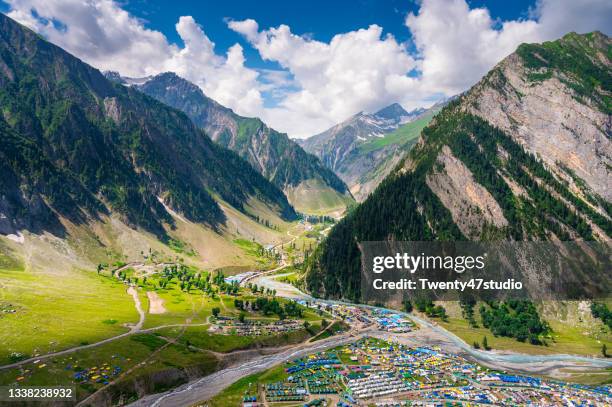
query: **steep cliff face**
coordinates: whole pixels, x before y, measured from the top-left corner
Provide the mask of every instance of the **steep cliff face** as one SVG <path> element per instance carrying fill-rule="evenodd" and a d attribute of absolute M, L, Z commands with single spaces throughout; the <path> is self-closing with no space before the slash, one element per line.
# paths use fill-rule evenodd
<path fill-rule="evenodd" d="M 574 191 L 585 196 L 596 194 L 608 201 L 612 200 L 612 182 L 610 177 L 612 169 L 612 125 L 610 101 L 610 39 L 598 32 L 582 36 L 570 33 L 558 41 L 548 43 L 523 45 L 512 55 L 504 60 L 482 81 L 471 91 L 465 102 L 465 109 L 504 131 L 528 151 L 538 156 L 555 175 L 570 183 Z"/>
<path fill-rule="evenodd" d="M 508 223 L 500 206 L 488 190 L 477 182 L 469 168 L 460 160 L 454 156 L 450 148 L 446 144 L 437 157 L 433 170 L 426 177 L 426 183 L 429 188 L 449 211 L 453 220 L 465 237 L 478 238 L 485 225 L 489 224 L 499 228 L 507 227 Z"/>
<path fill-rule="evenodd" d="M 197 126 L 203 129 L 209 137 L 216 141 L 222 132 L 226 130 L 235 135 L 238 128 L 233 111 L 221 105 L 207 96 L 194 84 L 181 78 L 175 74 L 169 72 L 146 78 L 136 82 L 132 79 L 128 80 L 119 77 L 118 81 L 133 87 L 154 98 L 187 114 Z M 107 72 L 106 76 L 116 80 L 118 74 Z"/>
<path fill-rule="evenodd" d="M 571 34 L 551 43 L 521 45 L 516 52 L 502 61 L 468 92 L 442 109 L 423 130 L 417 143 L 373 194 L 331 230 L 327 240 L 320 246 L 308 265 L 307 283 L 312 292 L 358 299 L 360 254 L 357 243 L 361 241 L 386 240 L 447 240 L 451 239 L 488 240 L 590 240 L 609 241 L 612 236 L 612 206 L 610 201 L 611 141 L 610 112 L 612 89 L 612 41 L 602 33 L 582 35 Z"/>
<path fill-rule="evenodd" d="M 309 193 L 317 195 L 322 191 L 327 195 L 335 195 L 333 200 L 339 207 L 347 204 L 353 200 L 346 185 L 331 170 L 327 168 L 314 156 L 305 152 L 297 143 L 266 125 L 260 119 L 242 117 L 208 97 L 195 85 L 172 73 L 164 73 L 148 79 L 142 83 L 134 86 L 139 90 L 164 103 L 185 112 L 199 128 L 203 129 L 216 143 L 235 152 L 250 163 L 256 170 L 278 187 L 285 191 L 291 199 L 294 195 L 290 192 L 297 188 L 308 189 Z M 300 210 L 309 212 L 309 207 L 302 205 L 302 201 L 296 200 L 291 202 Z M 314 183 L 320 185 L 319 189 L 311 189 L 306 187 Z"/>

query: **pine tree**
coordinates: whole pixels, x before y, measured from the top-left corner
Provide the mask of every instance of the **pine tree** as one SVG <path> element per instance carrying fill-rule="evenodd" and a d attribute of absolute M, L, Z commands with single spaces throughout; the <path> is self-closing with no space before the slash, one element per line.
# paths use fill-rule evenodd
<path fill-rule="evenodd" d="M 486 336 L 484 336 L 482 344 L 484 349 L 486 350 L 490 350 L 490 348 L 488 344 L 488 341 Z"/>

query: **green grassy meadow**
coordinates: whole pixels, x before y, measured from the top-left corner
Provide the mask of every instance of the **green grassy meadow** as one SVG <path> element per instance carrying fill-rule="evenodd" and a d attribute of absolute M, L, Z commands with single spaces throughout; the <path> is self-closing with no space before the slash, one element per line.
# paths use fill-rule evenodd
<path fill-rule="evenodd" d="M 375 138 L 359 146 L 359 152 L 365 154 L 380 149 L 388 145 L 395 144 L 402 145 L 416 140 L 425 126 L 431 121 L 433 114 L 427 114 L 427 115 L 400 127 L 396 130 L 380 138 Z"/>
<path fill-rule="evenodd" d="M 581 329 L 573 326 L 556 321 L 549 321 L 553 331 L 549 338 L 545 338 L 546 345 L 533 345 L 527 342 L 520 342 L 512 338 L 504 337 L 496 337 L 487 329 L 483 327 L 478 316 L 478 328 L 471 327 L 464 318 L 449 318 L 448 322 L 437 321 L 441 326 L 457 335 L 467 343 L 471 345 L 475 342 L 481 343 L 486 335 L 488 344 L 492 349 L 505 350 L 529 354 L 573 354 L 600 357 L 602 344 L 606 344 L 609 350 L 612 346 L 612 338 L 610 334 L 601 338 L 596 338 L 584 334 Z"/>
<path fill-rule="evenodd" d="M 6 312 L 0 313 L 0 344 L 0 364 L 7 363 L 84 344 L 92 343 L 128 331 L 124 324 L 138 322 L 138 317 L 132 297 L 126 293 L 126 286 L 117 280 L 102 276 L 90 271 L 74 271 L 56 276 L 22 269 L 14 270 L 2 269 L 0 273 L 0 302 L 2 309 L 16 311 L 11 313 Z"/>
<path fill-rule="evenodd" d="M 302 328 L 292 332 L 260 336 L 221 335 L 208 333 L 214 308 L 219 308 L 221 316 L 237 318 L 241 312 L 233 301 L 237 299 L 253 302 L 262 294 L 255 294 L 245 287 L 236 294 L 228 294 L 215 282 L 211 293 L 195 286 L 185 287 L 187 274 L 193 282 L 196 277 L 213 282 L 217 271 L 205 271 L 189 265 L 179 266 L 180 273 L 170 276 L 151 254 L 144 255 L 143 263 L 113 271 L 119 265 L 106 265 L 99 271 L 68 270 L 55 273 L 29 271 L 7 250 L 2 250 L 0 256 L 0 344 L 0 364 L 7 364 L 33 357 L 97 342 L 127 332 L 139 319 L 133 297 L 127 293 L 128 283 L 135 287 L 145 316 L 143 331 L 86 349 L 22 364 L 16 368 L 0 370 L 0 384 L 41 385 L 76 385 L 79 400 L 101 391 L 117 402 L 137 399 L 134 383 L 146 383 L 145 392 L 161 391 L 186 381 L 186 371 L 203 375 L 210 374 L 219 367 L 219 354 L 251 348 L 284 346 L 304 341 L 321 332 L 321 319 L 330 316 L 305 309 L 302 320 L 309 322 L 309 329 Z M 258 260 L 263 268 L 276 267 L 276 259 L 262 252 L 262 246 L 252 240 L 236 239 L 233 244 L 250 257 Z M 278 315 L 264 315 L 260 312 L 247 312 L 247 319 L 271 322 L 278 320 Z M 162 305 L 163 313 L 152 313 L 153 300 Z M 278 298 L 281 305 L 289 300 Z M 147 293 L 156 297 L 150 300 Z"/>
<path fill-rule="evenodd" d="M 317 180 L 309 180 L 301 183 L 296 187 L 285 191 L 288 197 L 289 201 L 295 208 L 299 212 L 311 215 L 330 215 L 343 212 L 346 207 L 354 203 L 353 199 L 346 195 L 342 195 L 336 191 L 326 186 L 321 182 Z"/>
<path fill-rule="evenodd" d="M 281 365 L 264 372 L 247 376 L 233 383 L 212 399 L 207 402 L 209 407 L 217 407 L 236 406 L 241 405 L 244 394 L 255 394 L 257 390 L 257 386 L 265 383 L 285 380 L 287 376 L 283 366 Z"/>

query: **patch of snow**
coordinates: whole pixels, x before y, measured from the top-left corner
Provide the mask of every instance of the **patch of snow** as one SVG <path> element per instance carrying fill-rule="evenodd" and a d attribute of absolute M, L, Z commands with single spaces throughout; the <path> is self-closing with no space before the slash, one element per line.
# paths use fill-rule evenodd
<path fill-rule="evenodd" d="M 16 234 L 9 234 L 5 236 L 8 238 L 8 239 L 18 243 L 23 244 L 25 240 L 24 235 L 17 231 Z"/>
<path fill-rule="evenodd" d="M 124 81 L 126 86 L 142 85 L 144 84 L 153 78 L 153 76 L 148 76 L 140 78 L 122 77 Z"/>
<path fill-rule="evenodd" d="M 361 119 L 364 123 L 369 124 L 374 126 L 379 127 L 386 124 L 384 120 L 381 120 L 369 115 L 365 115 L 361 117 Z"/>
<path fill-rule="evenodd" d="M 182 221 L 186 223 L 188 223 L 188 221 L 178 213 L 173 210 L 167 205 L 166 204 L 160 196 L 157 196 L 158 201 L 162 204 L 166 211 L 172 216 L 177 218 Z"/>

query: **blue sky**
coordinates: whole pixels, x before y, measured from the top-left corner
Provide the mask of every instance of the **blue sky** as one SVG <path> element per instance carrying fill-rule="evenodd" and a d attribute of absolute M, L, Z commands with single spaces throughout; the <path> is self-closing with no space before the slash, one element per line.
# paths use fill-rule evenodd
<path fill-rule="evenodd" d="M 263 27 L 273 27 L 283 24 L 289 25 L 293 32 L 327 42 L 336 34 L 350 31 L 376 24 L 384 28 L 384 33 L 391 33 L 399 42 L 409 42 L 411 35 L 404 23 L 407 13 L 419 11 L 417 1 L 393 0 L 311 0 L 302 2 L 277 0 L 265 1 L 198 1 L 191 0 L 174 2 L 155 0 L 131 0 L 125 2 L 123 8 L 145 21 L 145 26 L 162 31 L 170 41 L 182 45 L 182 41 L 174 28 L 179 16 L 190 15 L 206 29 L 206 33 L 214 41 L 218 51 L 223 52 L 237 42 L 244 44 L 248 67 L 278 67 L 275 63 L 261 60 L 257 51 L 250 47 L 243 37 L 227 28 L 226 19 L 241 20 L 249 18 L 256 20 Z M 509 20 L 527 17 L 530 7 L 535 6 L 535 0 L 489 1 L 469 1 L 475 7 L 487 6 L 494 18 L 502 20 Z"/>
<path fill-rule="evenodd" d="M 556 39 L 570 31 L 585 32 L 596 30 L 611 34 L 612 0 L 518 0 L 508 1 L 458 0 L 350 0 L 293 2 L 283 1 L 236 1 L 88 0 L 0 0 L 0 10 L 100 70 L 114 70 L 126 76 L 139 77 L 172 71 L 196 84 L 209 96 L 242 115 L 259 117 L 274 128 L 295 137 L 307 137 L 322 131 L 360 111 L 374 111 L 397 101 L 407 109 L 430 105 L 439 99 L 465 91 L 523 42 L 539 42 Z"/>

